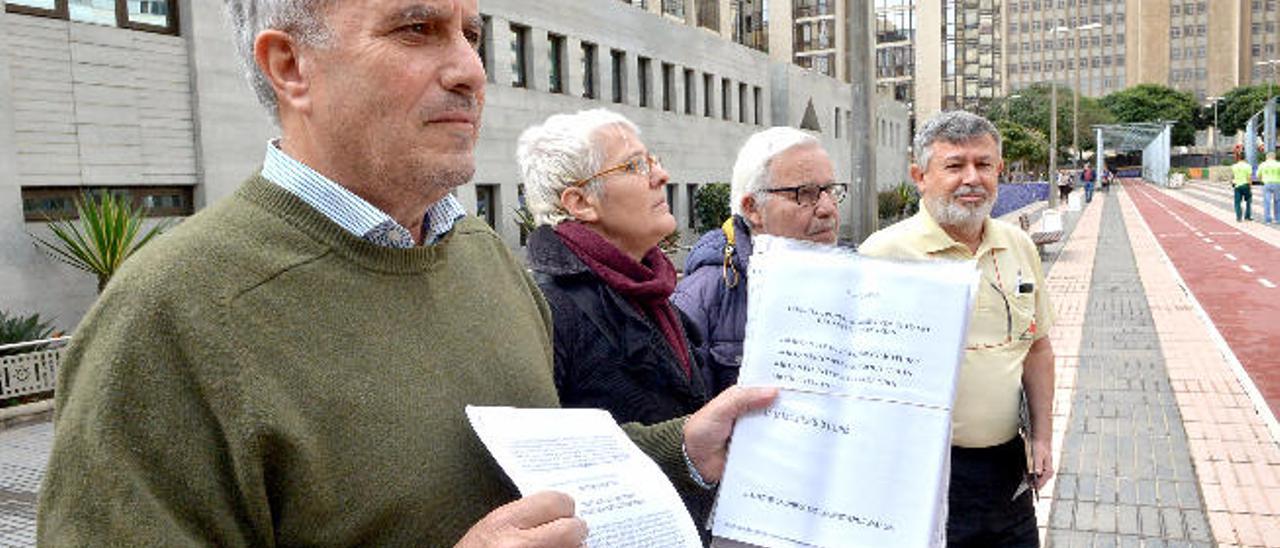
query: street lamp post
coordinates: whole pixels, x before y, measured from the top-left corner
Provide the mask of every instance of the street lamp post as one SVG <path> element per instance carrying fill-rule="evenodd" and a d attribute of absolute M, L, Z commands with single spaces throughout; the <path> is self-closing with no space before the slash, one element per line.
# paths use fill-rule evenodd
<path fill-rule="evenodd" d="M 1050 121 L 1049 165 L 1048 170 L 1049 195 L 1048 206 L 1052 208 L 1058 206 L 1058 193 L 1054 191 L 1057 177 L 1057 158 L 1056 154 L 1057 142 L 1057 81 L 1058 77 L 1057 70 L 1057 34 L 1056 29 L 1050 33 L 1053 39 L 1053 55 L 1051 61 L 1051 102 L 1049 115 Z"/>
<path fill-rule="evenodd" d="M 1213 111 L 1213 118 L 1212 133 L 1210 134 L 1211 164 L 1216 166 L 1218 151 L 1217 141 L 1218 135 L 1218 102 L 1224 98 L 1221 96 L 1211 96 L 1205 98 L 1212 103 Z"/>
<path fill-rule="evenodd" d="M 1075 63 L 1076 89 L 1073 93 L 1073 146 L 1076 150 L 1076 156 L 1074 160 L 1078 167 L 1079 156 L 1078 141 L 1078 111 L 1079 51 L 1078 31 L 1094 30 L 1102 27 L 1101 23 L 1092 23 L 1073 28 L 1062 26 L 1051 29 L 1050 33 L 1054 42 L 1052 61 L 1050 123 L 1049 171 L 1051 190 L 1049 194 L 1049 206 L 1054 207 L 1058 204 L 1057 195 L 1052 191 L 1053 179 L 1056 175 L 1057 167 L 1057 82 L 1058 78 L 1057 55 L 1057 37 L 1059 33 L 1073 35 L 1073 41 L 1076 47 Z"/>
<path fill-rule="evenodd" d="M 1069 32 L 1073 32 L 1073 38 L 1075 55 L 1074 68 L 1074 78 L 1075 88 L 1073 94 L 1073 126 L 1072 147 L 1075 151 L 1074 168 L 1078 170 L 1082 156 L 1079 146 L 1078 116 L 1079 112 L 1080 80 L 1080 32 L 1102 29 L 1101 23 L 1092 23 L 1076 27 L 1073 31 L 1068 28 Z"/>

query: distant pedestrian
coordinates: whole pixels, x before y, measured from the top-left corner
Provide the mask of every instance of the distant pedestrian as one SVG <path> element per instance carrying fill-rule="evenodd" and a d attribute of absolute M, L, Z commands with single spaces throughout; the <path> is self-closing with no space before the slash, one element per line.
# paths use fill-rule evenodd
<path fill-rule="evenodd" d="M 1057 183 L 1060 196 L 1060 201 L 1064 203 L 1068 200 L 1069 195 L 1073 188 L 1073 176 L 1068 170 L 1063 170 L 1058 173 Z"/>
<path fill-rule="evenodd" d="M 1081 177 L 1084 185 L 1085 195 L 1085 203 L 1090 203 L 1092 199 L 1096 177 L 1096 174 L 1091 167 L 1086 166 Z"/>
<path fill-rule="evenodd" d="M 1252 166 L 1240 156 L 1237 161 L 1232 167 L 1234 191 L 1233 200 L 1235 215 L 1237 222 L 1244 220 L 1251 220 L 1251 208 L 1252 194 L 1251 190 Z M 1242 215 L 1241 202 L 1246 204 Z"/>
<path fill-rule="evenodd" d="M 1269 223 L 1280 223 L 1280 162 L 1277 161 L 1275 152 L 1269 152 L 1266 157 L 1267 159 L 1258 166 L 1258 175 L 1264 185 L 1264 222 Z"/>

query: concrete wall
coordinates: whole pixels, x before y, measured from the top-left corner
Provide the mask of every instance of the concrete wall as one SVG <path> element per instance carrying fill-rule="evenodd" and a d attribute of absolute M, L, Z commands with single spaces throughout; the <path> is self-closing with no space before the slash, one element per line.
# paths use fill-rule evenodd
<path fill-rule="evenodd" d="M 1206 66 L 1208 70 L 1207 94 L 1211 96 L 1221 96 L 1248 79 L 1248 58 L 1249 50 L 1246 31 L 1248 27 L 1244 25 L 1249 9 L 1248 0 L 1208 2 L 1208 45 Z"/>
<path fill-rule="evenodd" d="M 915 101 L 914 108 L 916 119 L 922 121 L 928 119 L 941 110 L 943 97 L 942 85 L 944 24 L 942 11 L 941 0 L 918 0 L 916 4 L 916 41 L 914 51 L 915 57 Z"/>
<path fill-rule="evenodd" d="M 233 50 L 231 35 L 223 18 L 223 3 L 200 0 L 181 0 L 182 27 L 181 33 L 188 47 L 194 121 L 197 131 L 195 143 L 202 182 L 196 189 L 196 206 L 202 207 L 231 193 L 245 178 L 259 167 L 263 158 L 267 141 L 278 133 L 264 109 L 260 107 L 245 78 Z"/>
<path fill-rule="evenodd" d="M 188 59 L 183 38 L 24 15 L 0 14 L 4 47 L 0 52 L 0 111 L 0 163 L 7 167 L 0 171 L 0 255 L 4 259 L 0 271 L 0 309 L 17 313 L 37 313 L 55 320 L 60 329 L 72 329 L 95 296 L 96 279 L 53 260 L 34 248 L 29 233 L 49 237 L 45 224 L 23 222 L 21 187 L 39 186 L 196 185 L 197 175 Z"/>
<path fill-rule="evenodd" d="M 1126 86 L 1130 87 L 1146 83 L 1168 84 L 1170 67 L 1170 6 L 1168 2 L 1155 2 L 1147 0 L 1127 0 L 1126 11 L 1126 42 L 1127 59 L 1126 64 Z"/>
<path fill-rule="evenodd" d="M 874 118 L 876 126 L 876 189 L 880 191 L 896 188 L 899 184 L 910 182 L 909 171 L 911 140 L 909 121 L 910 112 L 906 104 L 892 100 L 892 93 L 882 93 L 877 95 L 877 104 Z"/>
<path fill-rule="evenodd" d="M 25 184 L 194 184 L 197 209 L 228 195 L 260 165 L 267 140 L 277 132 L 245 83 L 218 2 L 180 0 L 182 31 L 175 37 L 20 15 L 0 14 L 0 155 L 0 310 L 56 317 L 60 328 L 72 330 L 96 295 L 93 277 L 52 261 L 35 250 L 26 232 L 44 230 L 43 225 L 22 223 L 20 189 Z M 463 204 L 474 213 L 478 185 L 495 185 L 497 227 L 504 240 L 519 253 L 519 233 L 512 210 L 520 203 L 514 151 L 519 132 L 553 113 L 600 107 L 613 108 L 637 123 L 649 148 L 661 156 L 671 176 L 671 203 L 686 243 L 696 238 L 689 224 L 692 192 L 701 184 L 728 181 L 738 145 L 753 132 L 775 124 L 798 125 L 810 99 L 822 126 L 821 138 L 836 163 L 837 177 L 847 181 L 850 161 L 849 127 L 834 137 L 835 108 L 852 104 L 850 86 L 785 63 L 771 63 L 766 55 L 691 24 L 615 1 L 596 1 L 586 10 L 579 0 L 483 0 L 481 10 L 489 19 L 489 83 L 474 182 L 456 190 Z M 530 85 L 526 88 L 512 88 L 512 22 L 529 28 Z M 551 93 L 548 31 L 566 37 L 566 93 Z M 597 99 L 582 99 L 582 42 L 597 44 Z M 622 105 L 610 101 L 611 49 L 626 52 L 626 98 Z M 638 58 L 649 58 L 650 102 L 639 106 Z M 674 77 L 671 112 L 663 110 L 663 64 L 670 64 Z M 693 114 L 685 114 L 685 70 L 694 71 Z M 712 117 L 705 117 L 704 75 L 711 75 Z M 739 121 L 740 89 L 746 89 L 747 121 Z M 723 85 L 729 81 L 729 119 L 724 119 Z"/>
<path fill-rule="evenodd" d="M 500 184 L 499 229 L 509 246 L 519 249 L 518 232 L 511 210 L 518 205 L 518 179 L 514 159 L 516 141 L 521 131 L 552 113 L 600 107 L 616 110 L 638 124 L 648 148 L 661 156 L 671 177 L 672 210 L 687 243 L 696 238 L 690 226 L 691 195 L 698 186 L 713 182 L 728 182 L 738 146 L 752 133 L 771 125 L 798 125 L 804 110 L 780 112 L 771 106 L 780 92 L 769 67 L 791 67 L 791 78 L 783 80 L 783 93 L 793 96 L 789 101 L 798 102 L 813 97 L 825 130 L 821 134 L 837 165 L 837 174 L 847 175 L 848 158 L 845 131 L 838 141 L 830 131 L 835 105 L 849 105 L 849 86 L 785 63 L 770 63 L 768 55 L 727 41 L 704 30 L 683 25 L 667 17 L 655 17 L 620 2 L 599 2 L 590 10 L 575 9 L 573 0 L 544 1 L 537 13 L 530 13 L 526 2 L 515 0 L 491 0 L 482 4 L 482 11 L 490 17 L 493 60 L 474 184 L 459 189 L 458 195 L 469 209 L 475 206 L 475 184 Z M 534 48 L 531 85 L 527 88 L 511 88 L 510 23 L 529 26 Z M 548 31 L 568 38 L 568 93 L 558 94 L 548 92 L 549 61 L 545 45 Z M 581 98 L 581 42 L 597 44 L 599 99 Z M 614 104 L 609 95 L 611 73 L 610 50 L 626 52 L 627 93 L 624 104 Z M 640 107 L 637 75 L 641 56 L 650 58 L 650 106 Z M 663 111 L 662 64 L 671 64 L 674 76 L 672 111 Z M 685 70 L 694 71 L 693 115 L 685 114 Z M 705 117 L 705 74 L 712 77 L 712 118 Z M 740 122 L 741 86 L 745 85 L 747 122 Z M 725 120 L 723 80 L 729 79 L 729 114 Z"/>
<path fill-rule="evenodd" d="M 871 132 L 875 129 L 854 127 L 849 123 L 848 108 L 853 102 L 852 87 L 813 71 L 790 64 L 774 63 L 771 68 L 773 93 L 772 108 L 774 125 L 800 127 L 807 111 L 811 106 L 819 125 L 816 134 L 833 160 L 837 180 L 851 184 L 853 153 L 850 132 Z M 846 221 L 853 218 L 855 200 L 851 197 L 840 206 L 842 239 L 849 239 L 850 226 Z M 841 127 L 837 138 L 836 122 L 837 118 Z M 841 111 L 838 118 L 836 112 L 837 107 Z"/>

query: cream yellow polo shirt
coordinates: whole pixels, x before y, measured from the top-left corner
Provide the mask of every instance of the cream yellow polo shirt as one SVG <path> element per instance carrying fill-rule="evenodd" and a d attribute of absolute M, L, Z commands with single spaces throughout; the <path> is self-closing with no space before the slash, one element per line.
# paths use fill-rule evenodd
<path fill-rule="evenodd" d="M 1023 363 L 1033 341 L 1047 335 L 1054 318 L 1037 249 L 1027 234 L 1013 225 L 993 219 L 985 220 L 983 241 L 975 254 L 949 236 L 923 208 L 917 215 L 871 235 L 857 250 L 867 256 L 903 259 L 977 260 L 981 280 L 969 322 L 965 353 L 959 376 L 953 414 L 953 444 L 962 447 L 987 447 L 1006 442 L 1017 434 Z"/>

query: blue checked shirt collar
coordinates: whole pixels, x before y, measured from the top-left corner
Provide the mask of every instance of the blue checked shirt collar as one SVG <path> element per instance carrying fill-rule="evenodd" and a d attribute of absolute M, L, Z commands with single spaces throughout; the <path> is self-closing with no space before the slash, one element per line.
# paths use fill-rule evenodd
<path fill-rule="evenodd" d="M 279 140 L 275 139 L 268 143 L 261 176 L 295 195 L 350 233 L 376 245 L 395 248 L 411 248 L 414 244 L 411 232 L 384 212 L 340 185 L 293 158 L 278 147 Z M 465 215 L 465 211 L 453 194 L 449 194 L 428 209 L 424 218 L 425 244 L 433 244 L 450 231 L 457 220 Z"/>

